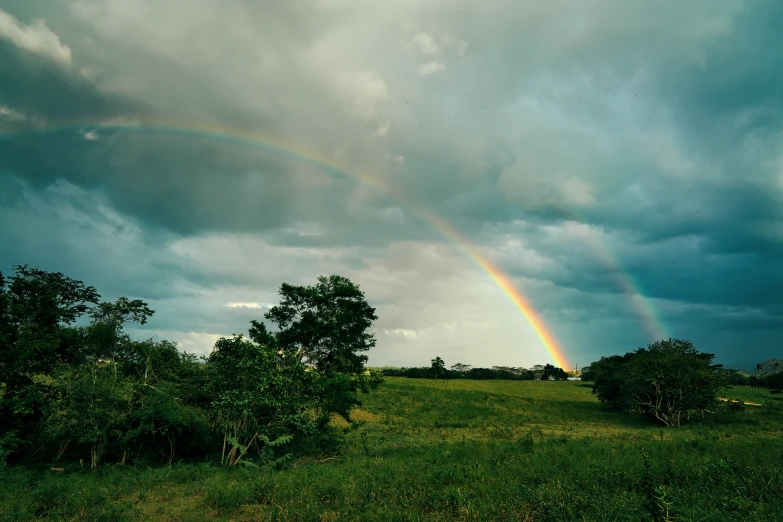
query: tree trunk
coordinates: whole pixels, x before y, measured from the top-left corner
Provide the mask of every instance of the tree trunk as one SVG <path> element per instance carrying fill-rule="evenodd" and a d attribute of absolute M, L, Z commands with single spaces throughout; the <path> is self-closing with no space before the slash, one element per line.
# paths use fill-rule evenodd
<path fill-rule="evenodd" d="M 174 457 L 175 451 L 175 439 L 171 438 L 169 438 L 170 447 L 171 449 L 170 454 L 168 459 L 168 463 L 171 465 L 172 462 Z"/>
<path fill-rule="evenodd" d="M 223 447 L 222 451 L 221 464 L 224 464 L 225 460 L 225 453 L 227 436 L 227 432 L 225 432 L 224 435 Z"/>
<path fill-rule="evenodd" d="M 61 444 L 58 450 L 57 456 L 56 457 L 55 462 L 59 461 L 59 460 L 64 452 L 67 448 L 70 442 L 70 439 L 62 443 L 61 441 Z"/>

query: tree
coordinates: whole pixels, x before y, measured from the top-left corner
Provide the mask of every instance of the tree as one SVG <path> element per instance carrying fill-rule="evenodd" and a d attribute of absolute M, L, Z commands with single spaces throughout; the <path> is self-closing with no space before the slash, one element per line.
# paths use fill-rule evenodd
<path fill-rule="evenodd" d="M 783 386 L 783 360 L 779 359 L 769 359 L 757 365 L 753 376 L 748 376 L 748 384 L 780 390 Z"/>
<path fill-rule="evenodd" d="M 348 279 L 337 275 L 319 277 L 316 286 L 296 286 L 283 283 L 280 289 L 281 302 L 264 314 L 264 318 L 274 323 L 278 330 L 270 333 L 262 322 L 252 321 L 250 337 L 257 343 L 282 352 L 287 356 L 311 365 L 322 373 L 343 373 L 351 375 L 361 375 L 368 356 L 361 354 L 376 345 L 374 334 L 368 332 L 377 318 L 375 311 L 367 302 L 361 289 Z"/>
<path fill-rule="evenodd" d="M 783 372 L 783 360 L 773 358 L 762 362 L 756 365 L 755 372 L 758 376 L 763 376 Z"/>
<path fill-rule="evenodd" d="M 83 359 L 83 337 L 81 329 L 70 325 L 98 301 L 99 295 L 95 289 L 58 272 L 54 273 L 22 265 L 15 265 L 15 274 L 8 279 L 0 276 L 0 389 L 0 433 L 10 434 L 23 445 L 30 446 L 43 413 L 43 405 L 46 399 L 44 386 L 32 379 L 37 375 L 48 374 L 63 365 L 77 363 Z"/>
<path fill-rule="evenodd" d="M 367 350 L 376 342 L 368 330 L 376 317 L 356 285 L 341 277 L 321 278 L 315 287 L 282 286 L 282 304 L 267 317 L 278 322 L 278 331 L 271 333 L 263 323 L 254 322 L 250 332 L 255 344 L 238 336 L 219 340 L 208 358 L 179 352 L 175 344 L 164 340 L 133 341 L 122 328 L 130 322 L 144 324 L 154 312 L 145 302 L 121 297 L 112 302 L 101 302 L 94 288 L 60 274 L 22 266 L 11 279 L 0 274 L 0 465 L 10 459 L 80 456 L 96 468 L 100 462 L 163 458 L 171 463 L 176 455 L 227 448 L 222 460 L 230 465 L 248 463 L 247 454 L 257 448 L 261 461 L 269 462 L 275 447 L 297 436 L 315 436 L 308 444 L 332 441 L 330 420 L 335 412 L 347 419 L 353 407 L 359 404 L 358 394 L 377 387 L 383 380 L 379 371 L 362 372 Z M 85 313 L 92 319 L 87 325 L 75 323 Z"/>
<path fill-rule="evenodd" d="M 292 432 L 310 434 L 315 431 L 318 419 L 311 414 L 316 407 L 316 394 L 307 391 L 316 389 L 315 382 L 318 376 L 305 371 L 305 365 L 292 358 L 284 359 L 268 347 L 254 344 L 243 339 L 240 334 L 230 339 L 224 338 L 219 339 L 208 359 L 208 379 L 206 387 L 209 395 L 212 399 L 208 406 L 210 422 L 223 436 L 223 451 L 221 461 L 236 466 L 252 447 L 257 447 L 260 453 L 259 442 L 282 436 L 288 437 Z"/>
<path fill-rule="evenodd" d="M 445 362 L 439 357 L 435 357 L 437 358 L 431 360 L 431 370 L 437 380 L 439 375 L 445 374 Z"/>
<path fill-rule="evenodd" d="M 464 364 L 460 363 L 457 363 L 451 366 L 451 370 L 459 373 L 464 376 L 465 373 L 470 371 L 471 367 L 471 365 Z"/>
<path fill-rule="evenodd" d="M 745 386 L 750 384 L 750 375 L 740 370 L 734 369 L 724 369 L 724 371 L 728 384 L 732 386 L 739 385 Z"/>
<path fill-rule="evenodd" d="M 14 274 L 5 285 L 8 289 L 3 292 L 2 300 L 5 310 L 0 313 L 0 325 L 3 344 L 0 353 L 0 381 L 13 385 L 21 374 L 46 373 L 57 364 L 78 359 L 81 345 L 74 333 L 65 329 L 80 316 L 87 312 L 92 304 L 96 304 L 100 297 L 95 288 L 63 275 L 21 265 L 16 265 Z"/>
<path fill-rule="evenodd" d="M 58 456 L 64 452 L 71 440 L 89 446 L 91 467 L 95 469 L 109 446 L 119 446 L 120 442 L 127 430 L 127 422 L 133 390 L 131 381 L 118 374 L 111 365 L 99 365 L 95 363 L 84 363 L 72 369 L 68 368 L 57 372 L 57 376 L 48 388 L 53 399 L 46 403 L 48 410 L 42 424 L 49 438 L 58 441 L 60 445 Z"/>
<path fill-rule="evenodd" d="M 718 391 L 726 385 L 726 377 L 720 365 L 712 365 L 713 354 L 698 352 L 690 341 L 669 339 L 668 341 L 660 341 L 622 356 L 609 357 L 591 365 L 591 370 L 595 372 L 596 379 L 593 385 L 593 391 L 601 401 L 611 404 L 614 408 L 623 411 L 644 413 L 667 426 L 680 426 L 683 421 L 689 418 L 692 411 L 703 412 L 715 404 Z"/>
<path fill-rule="evenodd" d="M 556 380 L 565 380 L 568 378 L 568 374 L 561 368 L 555 366 L 551 364 L 546 364 L 544 367 L 544 372 L 541 380 L 550 380 L 550 378 Z"/>
<path fill-rule="evenodd" d="M 145 302 L 139 299 L 131 300 L 125 297 L 119 297 L 114 303 L 108 302 L 101 302 L 90 311 L 91 323 L 87 330 L 88 343 L 92 346 L 92 356 L 96 358 L 107 358 L 115 362 L 127 356 L 120 351 L 121 345 L 128 345 L 128 339 L 123 339 L 123 326 L 130 322 L 143 325 L 154 313 Z"/>

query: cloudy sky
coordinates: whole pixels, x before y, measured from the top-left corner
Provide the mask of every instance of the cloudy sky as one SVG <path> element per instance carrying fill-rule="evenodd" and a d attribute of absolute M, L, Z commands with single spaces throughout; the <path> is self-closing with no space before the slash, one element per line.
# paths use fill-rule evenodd
<path fill-rule="evenodd" d="M 436 215 L 465 236 L 476 253 L 499 268 L 535 308 L 571 364 L 585 365 L 601 355 L 627 352 L 665 336 L 689 339 L 727 365 L 750 365 L 783 352 L 783 3 L 776 0 L 635 1 L 411 0 L 165 0 L 0 0 L 0 272 L 23 263 L 66 274 L 95 286 L 107 301 L 121 295 L 147 300 L 157 314 L 133 336 L 168 338 L 187 351 L 207 354 L 217 337 L 243 332 L 275 302 L 280 283 L 313 284 L 318 276 L 338 272 L 359 284 L 377 311 L 377 348 L 369 354 L 372 365 L 427 365 L 436 354 L 450 364 L 528 366 L 553 360 L 529 322 L 485 271 L 421 215 Z M 232 139 L 237 135 L 263 137 L 278 148 Z M 328 169 L 302 156 L 319 158 L 333 166 Z"/>

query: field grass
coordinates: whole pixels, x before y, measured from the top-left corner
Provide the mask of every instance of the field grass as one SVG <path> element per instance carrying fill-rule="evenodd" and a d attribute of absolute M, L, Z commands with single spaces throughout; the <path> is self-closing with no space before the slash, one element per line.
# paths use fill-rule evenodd
<path fill-rule="evenodd" d="M 696 521 L 783 521 L 783 396 L 756 389 L 734 388 L 725 397 L 763 404 L 737 413 L 721 412 L 679 429 L 664 429 L 642 418 L 610 412 L 595 399 L 587 386 L 579 382 L 435 380 L 390 378 L 353 415 L 362 425 L 347 432 L 339 456 L 301 459 L 282 470 L 223 469 L 207 463 L 144 468 L 108 466 L 96 473 L 76 465 L 65 465 L 65 472 L 11 468 L 5 472 L 0 492 L 0 518 L 8 520 L 391 520 L 548 520 L 664 520 L 667 511 L 671 520 Z"/>

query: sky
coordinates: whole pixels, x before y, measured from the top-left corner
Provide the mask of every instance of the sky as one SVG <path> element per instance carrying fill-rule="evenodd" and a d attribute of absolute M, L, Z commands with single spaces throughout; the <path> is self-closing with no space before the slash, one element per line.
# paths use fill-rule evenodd
<path fill-rule="evenodd" d="M 207 355 L 217 338 L 243 332 L 277 301 L 280 284 L 314 285 L 319 275 L 340 274 L 359 284 L 378 316 L 369 365 L 425 366 L 438 355 L 448 364 L 528 366 L 561 360 L 581 367 L 604 355 L 621 354 L 667 337 L 687 339 L 725 365 L 749 367 L 783 353 L 783 34 L 783 3 L 776 0 L 641 1 L 295 0 L 280 2 L 245 0 L 0 0 L 0 271 L 8 274 L 17 263 L 58 271 L 96 287 L 106 301 L 121 296 L 146 300 L 156 312 L 145 326 L 128 328 L 133 337 L 172 339 L 185 351 Z"/>

